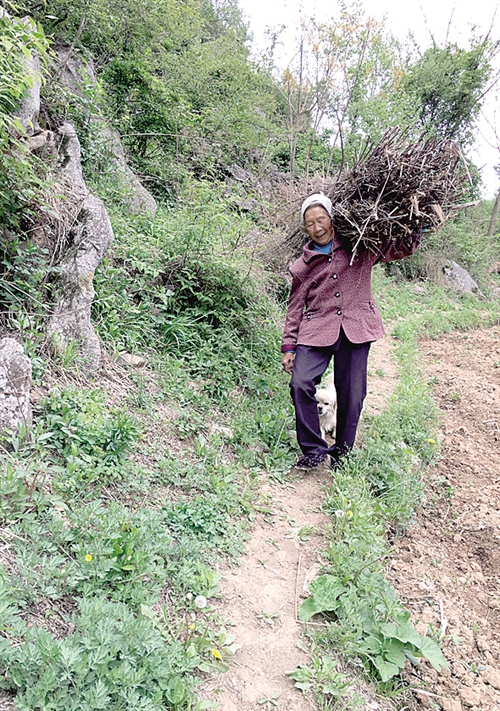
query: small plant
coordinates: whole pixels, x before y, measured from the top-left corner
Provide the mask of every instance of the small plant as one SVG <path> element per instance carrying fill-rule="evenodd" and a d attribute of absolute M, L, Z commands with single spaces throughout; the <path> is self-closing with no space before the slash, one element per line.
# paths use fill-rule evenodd
<path fill-rule="evenodd" d="M 277 692 L 269 696 L 263 696 L 257 699 L 257 704 L 263 707 L 267 711 L 272 711 L 272 709 L 278 707 L 279 703 L 280 694 L 281 693 Z"/>
<path fill-rule="evenodd" d="M 312 691 L 321 699 L 325 697 L 337 699 L 345 695 L 350 687 L 351 683 L 346 676 L 337 670 L 338 662 L 330 657 L 316 652 L 312 653 L 311 664 L 301 664 L 296 669 L 286 672 L 295 683 L 295 687 L 305 692 Z"/>
<path fill-rule="evenodd" d="M 265 622 L 273 628 L 276 623 L 281 621 L 281 615 L 279 611 L 277 611 L 270 613 L 265 611 L 261 611 L 261 613 L 257 617 Z"/>
<path fill-rule="evenodd" d="M 434 639 L 419 635 L 409 620 L 410 613 L 399 604 L 390 587 L 380 574 L 366 574 L 352 583 L 346 583 L 336 576 L 322 575 L 310 584 L 311 595 L 300 607 L 300 619 L 306 622 L 315 614 L 322 612 L 333 612 L 339 626 L 350 624 L 356 628 L 356 640 L 353 647 L 365 662 L 368 669 L 374 670 L 383 683 L 399 674 L 406 664 L 407 659 L 414 661 L 419 658 L 428 659 L 437 671 L 449 667 Z M 370 590 L 370 602 L 365 594 Z"/>

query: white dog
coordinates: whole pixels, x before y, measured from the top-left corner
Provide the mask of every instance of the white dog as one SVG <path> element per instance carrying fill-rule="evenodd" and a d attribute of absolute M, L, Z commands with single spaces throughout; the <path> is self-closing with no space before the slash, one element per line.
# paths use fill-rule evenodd
<path fill-rule="evenodd" d="M 328 376 L 325 382 L 324 386 L 316 389 L 315 397 L 317 401 L 319 420 L 322 439 L 325 439 L 326 434 L 331 434 L 335 437 L 336 419 L 336 407 L 337 401 L 336 392 L 333 380 L 333 373 Z"/>

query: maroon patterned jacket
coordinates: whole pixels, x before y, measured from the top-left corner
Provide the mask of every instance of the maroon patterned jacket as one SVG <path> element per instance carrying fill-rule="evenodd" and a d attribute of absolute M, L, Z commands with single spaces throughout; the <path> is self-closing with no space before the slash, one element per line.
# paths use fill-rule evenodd
<path fill-rule="evenodd" d="M 330 254 L 313 251 L 314 244 L 311 240 L 304 248 L 302 256 L 294 262 L 290 268 L 292 283 L 281 348 L 282 352 L 292 351 L 299 345 L 322 347 L 333 345 L 339 337 L 341 325 L 349 341 L 356 343 L 378 340 L 384 333 L 381 317 L 373 298 L 371 283 L 372 268 L 376 263 L 393 261 L 412 255 L 420 243 L 421 235 L 414 235 L 404 241 L 392 242 L 378 253 L 364 252 L 350 265 L 351 255 L 335 236 Z"/>

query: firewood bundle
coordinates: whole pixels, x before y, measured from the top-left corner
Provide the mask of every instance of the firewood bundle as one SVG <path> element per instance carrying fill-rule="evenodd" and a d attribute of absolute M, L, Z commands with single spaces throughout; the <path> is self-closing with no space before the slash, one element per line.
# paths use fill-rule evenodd
<path fill-rule="evenodd" d="M 441 226 L 456 210 L 467 206 L 459 202 L 470 187 L 471 179 L 465 160 L 457 145 L 437 138 L 421 137 L 417 142 L 408 144 L 404 132 L 394 129 L 387 132 L 375 147 L 367 147 L 351 169 L 341 174 L 336 182 L 324 191 L 333 202 L 333 221 L 338 234 L 352 245 L 353 256 L 366 249 L 377 253 L 381 245 L 419 233 L 423 230 L 432 230 Z"/>

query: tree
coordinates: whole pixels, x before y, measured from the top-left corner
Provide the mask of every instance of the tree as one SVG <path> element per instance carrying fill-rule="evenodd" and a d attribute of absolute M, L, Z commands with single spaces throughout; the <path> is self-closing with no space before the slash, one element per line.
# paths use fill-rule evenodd
<path fill-rule="evenodd" d="M 429 130 L 446 139 L 459 141 L 465 144 L 471 144 L 473 140 L 472 127 L 481 110 L 481 102 L 489 88 L 487 84 L 493 73 L 491 61 L 500 47 L 498 42 L 493 43 L 486 37 L 479 40 L 473 39 L 471 49 L 463 49 L 454 44 L 449 44 L 441 48 L 435 44 L 425 51 L 421 58 L 408 70 L 402 81 L 402 88 L 415 102 L 417 108 L 419 125 L 424 130 Z"/>

